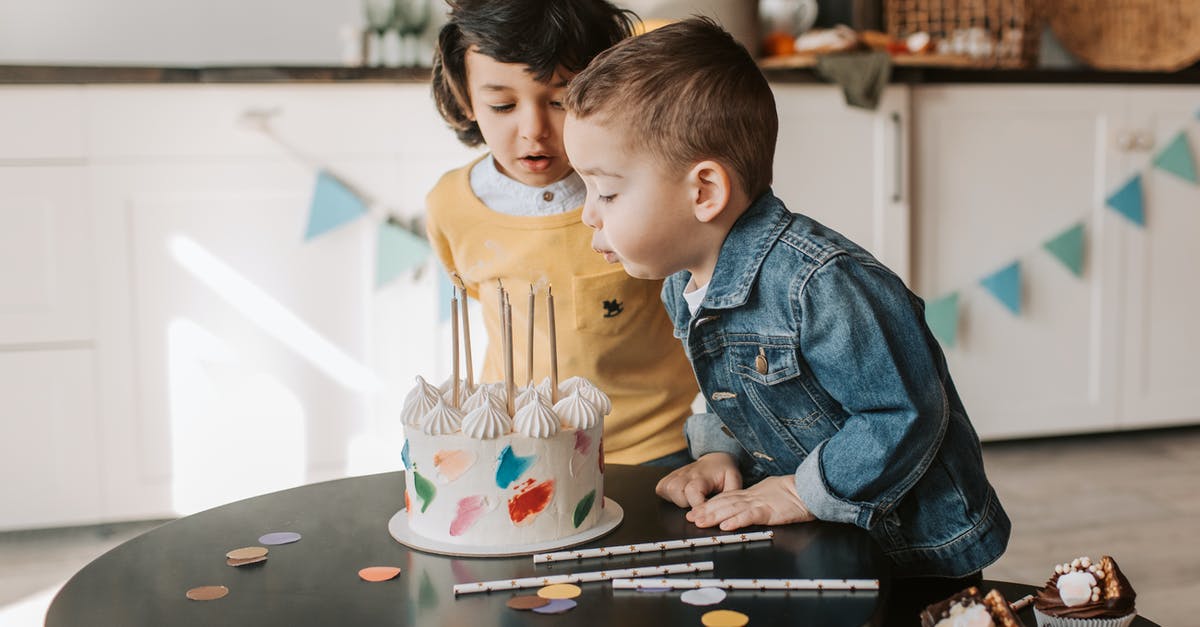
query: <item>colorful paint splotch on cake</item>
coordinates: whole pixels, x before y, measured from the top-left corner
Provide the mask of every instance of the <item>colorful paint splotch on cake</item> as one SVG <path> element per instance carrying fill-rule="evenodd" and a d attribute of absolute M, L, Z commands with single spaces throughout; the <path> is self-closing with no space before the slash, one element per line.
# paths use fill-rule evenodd
<path fill-rule="evenodd" d="M 439 542 L 473 547 L 514 546 L 552 541 L 583 532 L 599 523 L 603 503 L 602 410 L 596 396 L 599 391 L 581 392 L 591 383 L 573 378 L 561 383 L 559 401 L 550 407 L 548 381 L 532 389 L 519 390 L 520 405 L 513 416 L 506 414 L 503 390 L 486 384 L 475 390 L 460 386 L 461 407 L 453 407 L 438 387 L 420 382 L 406 400 L 405 423 L 407 456 L 406 495 L 410 532 Z M 448 433 L 447 425 L 458 421 L 459 429 Z M 455 419 L 446 420 L 449 411 Z"/>

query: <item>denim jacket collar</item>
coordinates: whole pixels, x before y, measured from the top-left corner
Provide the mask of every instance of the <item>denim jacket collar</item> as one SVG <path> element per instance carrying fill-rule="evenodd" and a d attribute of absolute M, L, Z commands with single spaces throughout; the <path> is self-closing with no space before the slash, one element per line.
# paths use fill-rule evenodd
<path fill-rule="evenodd" d="M 710 284 L 702 306 L 706 308 L 723 309 L 735 308 L 744 305 L 748 299 L 764 260 L 776 241 L 791 221 L 792 215 L 769 189 L 751 204 L 733 226 L 722 245 Z"/>

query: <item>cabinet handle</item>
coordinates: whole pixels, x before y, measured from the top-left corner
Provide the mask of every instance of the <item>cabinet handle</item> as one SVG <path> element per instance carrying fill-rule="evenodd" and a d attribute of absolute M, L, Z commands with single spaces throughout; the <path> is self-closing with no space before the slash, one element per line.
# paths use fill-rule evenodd
<path fill-rule="evenodd" d="M 894 172 L 892 202 L 897 203 L 902 202 L 903 178 L 903 169 L 902 165 L 903 153 L 903 148 L 902 141 L 903 137 L 902 120 L 899 112 L 893 111 L 890 116 L 893 125 L 894 133 Z"/>
<path fill-rule="evenodd" d="M 1153 150 L 1155 143 L 1155 139 L 1152 133 L 1148 131 L 1142 131 L 1136 134 L 1135 144 L 1139 150 L 1146 152 Z"/>
<path fill-rule="evenodd" d="M 1128 152 L 1135 146 L 1136 142 L 1135 136 L 1132 133 L 1125 131 L 1118 133 L 1116 139 L 1116 143 L 1119 150 L 1123 152 Z"/>

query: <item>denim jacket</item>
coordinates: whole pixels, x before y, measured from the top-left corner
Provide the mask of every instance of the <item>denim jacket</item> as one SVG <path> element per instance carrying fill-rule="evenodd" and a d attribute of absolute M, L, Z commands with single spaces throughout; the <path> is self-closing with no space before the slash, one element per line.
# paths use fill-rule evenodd
<path fill-rule="evenodd" d="M 817 519 L 854 524 L 867 530 L 893 562 L 896 576 L 967 576 L 1000 558 L 1006 547 L 1011 525 L 984 473 L 980 443 L 952 383 L 942 352 L 924 322 L 923 302 L 906 288 L 901 279 L 853 242 L 807 217 L 789 212 L 779 199 L 767 191 L 737 221 L 723 244 L 707 293 L 694 317 L 682 295 L 691 275 L 684 271 L 668 278 L 661 293 L 712 413 L 695 415 L 685 427 L 692 456 L 719 451 L 734 454 L 751 481 L 769 475 L 794 475 L 797 492 Z"/>

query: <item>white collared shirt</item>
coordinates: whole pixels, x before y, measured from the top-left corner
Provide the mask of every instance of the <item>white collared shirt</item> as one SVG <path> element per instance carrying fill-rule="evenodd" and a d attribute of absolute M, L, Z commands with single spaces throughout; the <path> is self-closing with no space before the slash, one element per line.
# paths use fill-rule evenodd
<path fill-rule="evenodd" d="M 708 284 L 701 286 L 696 286 L 694 279 L 690 279 L 682 294 L 693 317 L 699 309 L 705 297 L 708 290 Z"/>
<path fill-rule="evenodd" d="M 579 175 L 573 171 L 563 179 L 541 188 L 526 185 L 503 174 L 497 169 L 492 154 L 488 155 L 471 168 L 469 180 L 472 191 L 488 208 L 503 214 L 522 216 L 546 216 L 567 212 L 583 205 L 586 195 L 586 187 Z"/>

